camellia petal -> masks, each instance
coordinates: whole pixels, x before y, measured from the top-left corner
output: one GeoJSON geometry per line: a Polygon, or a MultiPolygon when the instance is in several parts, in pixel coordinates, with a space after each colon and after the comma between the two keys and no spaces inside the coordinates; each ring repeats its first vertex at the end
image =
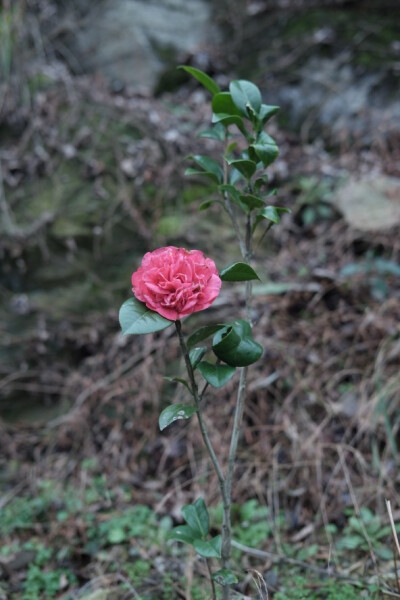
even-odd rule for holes
{"type": "Polygon", "coordinates": [[[148,308],[158,313],[169,320],[176,320],[209,307],[219,294],[222,283],[215,264],[213,260],[204,256],[200,250],[188,250],[172,246],[168,246],[146,253],[143,258],[141,266],[132,275],[133,292],[137,299],[145,303],[148,308]]]}

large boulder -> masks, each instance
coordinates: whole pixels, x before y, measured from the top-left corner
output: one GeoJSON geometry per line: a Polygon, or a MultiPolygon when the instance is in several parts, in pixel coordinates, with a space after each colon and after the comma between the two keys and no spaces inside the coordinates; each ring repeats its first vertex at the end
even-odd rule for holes
{"type": "Polygon", "coordinates": [[[209,43],[218,39],[218,33],[211,23],[211,4],[205,0],[128,0],[103,0],[90,4],[82,26],[75,36],[75,50],[85,72],[99,72],[109,81],[117,81],[152,90],[164,69],[176,65],[184,56],[201,51],[209,43]]]}

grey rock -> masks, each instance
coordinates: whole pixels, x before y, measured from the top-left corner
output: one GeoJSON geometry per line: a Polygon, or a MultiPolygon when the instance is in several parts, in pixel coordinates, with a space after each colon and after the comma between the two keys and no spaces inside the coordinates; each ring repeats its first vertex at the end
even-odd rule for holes
{"type": "Polygon", "coordinates": [[[210,42],[218,39],[218,32],[211,22],[211,5],[205,0],[119,0],[104,0],[94,4],[85,20],[85,25],[76,35],[76,50],[80,58],[84,70],[90,72],[100,72],[111,84],[116,81],[152,90],[164,68],[175,66],[182,56],[199,51],[210,42]]]}
{"type": "Polygon", "coordinates": [[[385,230],[400,223],[400,179],[381,175],[376,177],[368,177],[358,180],[351,178],[334,196],[331,201],[343,214],[347,222],[355,228],[366,231],[385,230]]]}

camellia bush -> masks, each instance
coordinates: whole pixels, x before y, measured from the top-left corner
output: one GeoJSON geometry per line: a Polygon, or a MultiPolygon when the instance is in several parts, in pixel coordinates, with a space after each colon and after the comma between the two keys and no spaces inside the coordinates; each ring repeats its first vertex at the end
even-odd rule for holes
{"type": "Polygon", "coordinates": [[[252,282],[260,278],[251,265],[254,235],[261,239],[288,209],[268,204],[275,191],[269,189],[266,169],[278,156],[277,143],[265,131],[266,122],[278,111],[278,107],[264,104],[259,88],[247,80],[231,81],[228,91],[221,91],[216,82],[200,70],[190,67],[182,67],[200,82],[212,95],[212,126],[200,135],[221,141],[221,161],[202,155],[194,155],[189,158],[195,166],[187,169],[186,174],[206,177],[214,183],[217,196],[207,200],[199,207],[204,210],[217,201],[228,214],[240,248],[242,259],[218,272],[214,260],[204,255],[202,251],[171,246],[156,249],[143,257],[142,263],[132,276],[133,297],[124,302],[120,310],[120,324],[124,335],[158,332],[170,326],[175,327],[186,368],[186,376],[173,379],[187,388],[187,402],[168,406],[158,417],[161,431],[177,420],[196,417],[206,449],[218,479],[223,511],[223,521],[221,534],[211,538],[209,513],[204,500],[199,498],[181,510],[186,524],[173,528],[170,537],[193,546],[195,550],[207,563],[213,600],[217,598],[217,584],[222,585],[222,600],[230,600],[233,585],[239,582],[240,574],[231,569],[232,528],[231,523],[232,491],[235,462],[244,411],[248,367],[260,359],[264,349],[254,340],[251,320],[252,282]],[[222,464],[215,451],[203,417],[203,401],[210,386],[222,388],[238,371],[238,380],[235,411],[232,425],[229,453],[226,464],[222,464]],[[190,333],[190,315],[208,308],[218,296],[224,282],[246,282],[246,296],[245,317],[224,323],[210,323],[190,333]],[[213,570],[210,558],[220,562],[218,570],[213,570]]]}

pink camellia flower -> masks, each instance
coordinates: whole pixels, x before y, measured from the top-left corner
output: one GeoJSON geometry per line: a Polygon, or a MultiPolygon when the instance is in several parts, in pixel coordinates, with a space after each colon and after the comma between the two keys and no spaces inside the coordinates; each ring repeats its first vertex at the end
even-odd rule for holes
{"type": "Polygon", "coordinates": [[[145,303],[148,308],[158,313],[169,320],[177,320],[196,312],[208,308],[219,294],[221,286],[221,280],[213,260],[205,257],[201,251],[167,246],[145,254],[140,267],[132,275],[133,292],[137,299],[145,303]]]}

